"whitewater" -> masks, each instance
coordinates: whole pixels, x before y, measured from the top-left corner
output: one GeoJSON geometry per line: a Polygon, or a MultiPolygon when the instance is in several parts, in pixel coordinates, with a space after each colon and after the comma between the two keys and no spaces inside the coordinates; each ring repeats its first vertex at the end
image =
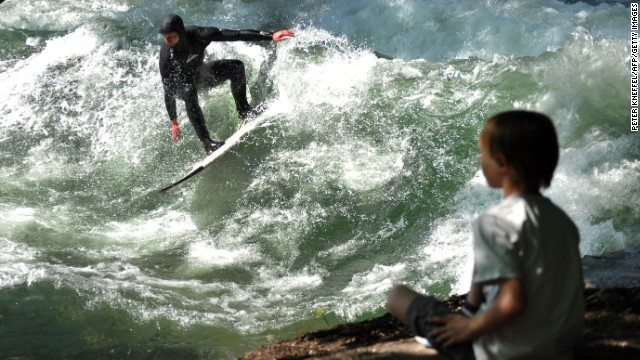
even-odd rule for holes
{"type": "MultiPolygon", "coordinates": [[[[595,255],[640,244],[640,140],[629,128],[630,92],[629,1],[484,0],[413,0],[215,0],[9,0],[0,4],[0,295],[0,358],[59,359],[215,359],[236,357],[269,342],[347,322],[383,315],[386,296],[393,283],[404,283],[439,297],[467,291],[471,275],[471,223],[480,212],[500,200],[501,192],[487,188],[478,166],[477,136],[486,119],[497,112],[516,108],[540,111],[554,119],[561,146],[561,160],[547,195],[567,212],[580,228],[582,255],[595,255]],[[251,104],[267,103],[266,121],[211,167],[171,193],[157,192],[183,175],[205,155],[179,101],[178,108],[184,139],[173,145],[158,72],[159,24],[167,13],[181,14],[186,24],[234,29],[293,30],[297,36],[282,43],[216,42],[207,47],[207,59],[238,58],[246,64],[251,104]]],[[[222,140],[240,127],[228,84],[199,95],[211,134],[222,140]]]]}

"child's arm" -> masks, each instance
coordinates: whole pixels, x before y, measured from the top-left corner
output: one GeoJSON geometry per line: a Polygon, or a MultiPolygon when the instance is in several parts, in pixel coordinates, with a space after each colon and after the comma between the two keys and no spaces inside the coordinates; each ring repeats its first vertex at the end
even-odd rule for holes
{"type": "Polygon", "coordinates": [[[472,317],[476,314],[479,309],[480,305],[484,302],[484,296],[481,284],[472,283],[470,289],[470,290],[466,296],[465,302],[462,306],[461,311],[462,314],[468,317],[472,317]]]}
{"type": "Polygon", "coordinates": [[[480,304],[484,302],[484,295],[482,291],[482,284],[477,284],[479,283],[472,282],[469,293],[467,294],[466,303],[476,308],[480,306],[480,304]]]}
{"type": "MultiPolygon", "coordinates": [[[[442,344],[445,348],[458,343],[471,341],[483,334],[497,329],[514,319],[526,309],[526,298],[522,284],[518,278],[498,279],[499,292],[493,304],[485,311],[472,318],[469,318],[462,315],[452,315],[444,317],[435,317],[430,320],[433,323],[442,325],[428,334],[432,338],[439,344],[442,344]]],[[[472,287],[469,295],[474,295],[474,288],[472,287]]]]}

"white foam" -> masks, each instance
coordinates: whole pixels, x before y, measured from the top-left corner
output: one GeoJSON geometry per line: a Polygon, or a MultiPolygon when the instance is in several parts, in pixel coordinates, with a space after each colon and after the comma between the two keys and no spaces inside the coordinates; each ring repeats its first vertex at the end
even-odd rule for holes
{"type": "Polygon", "coordinates": [[[551,187],[547,193],[557,203],[577,222],[581,235],[581,252],[585,255],[598,255],[604,252],[618,250],[628,246],[633,246],[637,239],[624,229],[614,225],[612,214],[617,218],[623,213],[638,211],[627,205],[640,203],[640,182],[640,160],[619,159],[619,154],[625,151],[612,149],[617,142],[619,146],[626,146],[626,141],[631,139],[620,138],[615,141],[601,141],[590,144],[587,148],[569,149],[563,152],[564,159],[557,170],[551,187]]]}
{"type": "Polygon", "coordinates": [[[330,309],[339,315],[349,319],[353,319],[359,314],[367,311],[371,311],[385,302],[388,291],[394,283],[399,282],[402,277],[406,275],[406,266],[403,264],[397,264],[390,266],[376,264],[368,271],[354,274],[352,279],[346,287],[341,290],[340,298],[335,307],[330,309]]]}
{"type": "Polygon", "coordinates": [[[4,237],[0,237],[0,288],[10,287],[18,284],[25,283],[29,284],[42,277],[42,270],[31,265],[36,256],[37,252],[22,244],[10,240],[4,237]]]}
{"type": "Polygon", "coordinates": [[[278,46],[278,60],[274,65],[273,72],[275,76],[277,91],[282,97],[295,99],[299,103],[314,105],[329,104],[334,107],[343,107],[348,106],[358,99],[359,95],[371,80],[371,73],[377,61],[372,53],[353,54],[353,49],[344,38],[337,38],[325,31],[313,28],[309,28],[297,33],[295,38],[284,44],[278,46]],[[313,53],[308,55],[309,61],[301,61],[300,55],[296,54],[308,52],[315,47],[319,49],[322,61],[317,63],[317,54],[313,53]]]}
{"type": "Polygon", "coordinates": [[[404,154],[400,151],[385,150],[384,154],[379,148],[361,141],[351,141],[353,142],[333,145],[312,142],[306,149],[281,152],[274,161],[283,172],[270,175],[277,178],[289,176],[291,172],[307,178],[310,186],[316,188],[321,186],[320,182],[330,183],[337,182],[343,186],[355,192],[366,192],[380,187],[402,173],[404,154]]]}
{"type": "Polygon", "coordinates": [[[307,291],[317,287],[323,284],[323,282],[321,274],[315,273],[311,273],[309,269],[305,268],[301,272],[293,273],[287,273],[283,275],[278,274],[281,271],[274,271],[271,269],[262,268],[259,272],[261,281],[260,282],[260,286],[268,290],[270,297],[278,297],[290,294],[296,291],[307,291]]]}
{"type": "Polygon", "coordinates": [[[255,248],[248,246],[236,249],[228,249],[222,248],[208,241],[198,241],[200,242],[191,243],[189,247],[188,259],[191,266],[206,266],[223,267],[231,265],[240,265],[244,263],[256,261],[260,259],[259,254],[255,248]]]}
{"type": "Polygon", "coordinates": [[[135,239],[143,240],[145,239],[149,240],[164,237],[178,236],[182,234],[194,232],[197,228],[188,214],[180,211],[172,211],[165,209],[160,209],[150,214],[149,216],[135,219],[131,223],[117,222],[109,222],[101,233],[110,238],[119,239],[127,241],[135,239]]]}
{"type": "Polygon", "coordinates": [[[42,76],[52,66],[63,63],[74,57],[81,57],[86,56],[94,51],[98,45],[99,39],[87,28],[80,28],[66,35],[46,41],[46,45],[42,51],[30,57],[15,64],[12,71],[5,72],[0,74],[0,80],[5,85],[0,90],[0,95],[4,98],[11,98],[11,94],[15,92],[22,93],[22,88],[37,82],[37,79],[42,76]],[[70,47],[68,44],[74,44],[70,47]]]}

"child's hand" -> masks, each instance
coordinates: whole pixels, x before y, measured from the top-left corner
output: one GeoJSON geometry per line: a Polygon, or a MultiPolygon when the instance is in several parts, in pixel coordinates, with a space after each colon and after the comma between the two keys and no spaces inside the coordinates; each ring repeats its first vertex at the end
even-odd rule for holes
{"type": "Polygon", "coordinates": [[[459,314],[455,314],[443,317],[432,317],[429,322],[433,324],[443,325],[431,331],[428,336],[436,342],[446,348],[460,343],[469,342],[473,340],[477,337],[472,330],[471,324],[472,318],[467,317],[459,314]]]}

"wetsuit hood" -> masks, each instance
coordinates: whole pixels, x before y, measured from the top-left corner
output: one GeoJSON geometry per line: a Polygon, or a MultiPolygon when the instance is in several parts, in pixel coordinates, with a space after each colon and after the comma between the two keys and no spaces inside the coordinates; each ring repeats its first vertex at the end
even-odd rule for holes
{"type": "Polygon", "coordinates": [[[182,37],[185,33],[185,29],[183,21],[181,17],[174,14],[170,14],[165,16],[161,24],[159,32],[161,34],[166,34],[174,31],[178,33],[182,37]]]}

